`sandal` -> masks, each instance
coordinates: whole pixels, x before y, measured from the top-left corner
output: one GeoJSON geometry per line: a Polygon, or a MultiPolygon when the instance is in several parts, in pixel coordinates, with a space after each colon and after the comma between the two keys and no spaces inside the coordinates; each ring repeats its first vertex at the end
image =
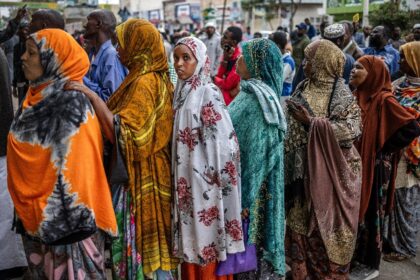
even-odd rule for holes
{"type": "Polygon", "coordinates": [[[406,256],[398,253],[392,252],[393,253],[386,254],[383,256],[383,260],[389,262],[399,262],[404,261],[410,258],[406,256]]]}

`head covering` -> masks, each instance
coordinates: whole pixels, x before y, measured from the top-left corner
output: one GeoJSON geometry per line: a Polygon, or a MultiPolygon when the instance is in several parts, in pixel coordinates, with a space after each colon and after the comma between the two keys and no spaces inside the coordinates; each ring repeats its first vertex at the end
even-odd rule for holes
{"type": "Polygon", "coordinates": [[[286,133],[286,119],[280,103],[283,69],[282,56],[279,50],[271,40],[265,39],[254,39],[244,43],[242,48],[244,61],[251,78],[242,80],[240,84],[241,90],[239,94],[228,107],[237,136],[241,153],[241,170],[242,208],[249,208],[249,243],[260,242],[264,244],[265,260],[269,262],[276,274],[284,274],[285,270],[283,246],[284,236],[283,177],[283,139],[286,133]],[[258,199],[266,193],[271,195],[265,199],[258,199]]]}
{"type": "Polygon", "coordinates": [[[410,113],[401,106],[393,96],[392,91],[391,79],[387,67],[381,58],[375,56],[367,55],[362,57],[358,60],[368,72],[366,79],[355,91],[355,95],[358,99],[358,103],[362,111],[363,134],[360,142],[359,149],[362,159],[362,180],[361,203],[359,215],[359,219],[363,220],[365,214],[368,208],[374,177],[374,172],[376,155],[384,146],[387,140],[399,129],[415,119],[414,115],[410,113]]]}
{"type": "Polygon", "coordinates": [[[303,29],[306,30],[307,29],[307,25],[303,22],[299,23],[301,24],[296,25],[297,28],[301,30],[303,29]]]}
{"type": "MultiPolygon", "coordinates": [[[[173,106],[174,120],[172,143],[172,162],[173,180],[177,186],[173,188],[175,195],[176,206],[173,213],[173,251],[175,255],[191,263],[206,265],[211,262],[225,260],[227,253],[236,253],[244,250],[243,239],[232,239],[228,230],[218,232],[219,228],[229,229],[231,221],[236,220],[240,225],[240,177],[237,171],[240,166],[239,157],[239,147],[229,114],[220,91],[210,80],[210,63],[206,51],[206,47],[202,41],[193,37],[186,37],[179,40],[175,48],[182,45],[189,49],[197,62],[194,72],[187,80],[178,80],[173,106]],[[223,213],[223,218],[217,223],[208,223],[201,218],[209,213],[223,213]],[[199,205],[205,208],[197,214],[193,214],[193,208],[187,205],[199,205]],[[215,253],[209,258],[207,243],[211,245],[215,253]]],[[[239,226],[236,236],[242,236],[242,231],[239,226]]]]}
{"type": "Polygon", "coordinates": [[[89,60],[87,54],[79,44],[75,41],[71,35],[64,31],[59,29],[44,29],[29,36],[30,39],[34,40],[40,52],[41,62],[44,72],[41,77],[34,81],[30,81],[30,85],[27,97],[22,104],[24,108],[30,105],[33,105],[41,99],[43,94],[49,92],[43,89],[49,84],[60,85],[60,90],[67,81],[73,81],[82,82],[83,78],[89,69],[89,60]],[[42,94],[37,94],[41,92],[42,94]]]}
{"type": "MultiPolygon", "coordinates": [[[[401,79],[395,81],[394,88],[395,89],[394,93],[400,104],[406,108],[410,112],[416,115],[417,119],[420,115],[420,42],[417,41],[404,44],[399,48],[403,53],[406,60],[409,65],[413,70],[416,76],[417,77],[411,77],[407,75],[401,79]]],[[[420,176],[420,142],[418,137],[403,151],[407,161],[407,169],[419,178],[420,176]]]]}
{"type": "Polygon", "coordinates": [[[126,65],[129,69],[129,73],[126,78],[117,90],[108,101],[108,106],[115,114],[121,109],[126,107],[126,103],[131,97],[129,96],[121,97],[127,94],[136,94],[136,90],[130,90],[130,86],[143,75],[153,72],[157,73],[162,77],[165,84],[165,91],[168,90],[172,96],[173,86],[169,79],[169,70],[164,45],[159,32],[149,21],[141,19],[129,19],[116,27],[116,32],[119,44],[127,56],[127,60],[126,65]]]}
{"type": "Polygon", "coordinates": [[[283,83],[283,66],[282,55],[279,49],[271,40],[263,38],[249,40],[243,44],[242,49],[243,55],[247,68],[251,75],[251,77],[262,81],[265,83],[280,97],[282,93],[283,83]]]}
{"type": "Polygon", "coordinates": [[[339,23],[335,23],[326,27],[324,31],[324,38],[331,39],[335,39],[341,37],[345,35],[345,29],[343,25],[339,23]]]}
{"type": "Polygon", "coordinates": [[[180,105],[184,102],[179,102],[185,99],[190,92],[195,90],[211,82],[210,75],[210,61],[207,55],[207,49],[204,43],[200,40],[194,37],[184,37],[177,42],[176,46],[181,45],[181,44],[187,46],[193,54],[197,61],[197,65],[195,70],[192,76],[185,80],[178,79],[178,82],[175,91],[176,104],[180,105]]]}
{"type": "Polygon", "coordinates": [[[315,116],[326,116],[328,112],[328,106],[331,95],[333,91],[334,83],[342,79],[345,62],[345,55],[335,44],[330,41],[322,39],[323,40],[318,40],[308,45],[304,51],[305,57],[311,65],[311,72],[305,83],[304,82],[305,87],[303,90],[302,94],[306,99],[310,106],[315,116]]]}
{"type": "MultiPolygon", "coordinates": [[[[127,187],[132,195],[133,208],[136,213],[136,222],[135,242],[138,254],[142,257],[142,272],[149,275],[158,268],[167,271],[175,269],[179,261],[170,255],[171,247],[167,238],[170,234],[171,212],[165,210],[171,207],[171,195],[172,189],[169,157],[169,142],[172,136],[173,118],[172,104],[173,86],[170,81],[166,56],[163,41],[159,32],[149,21],[141,19],[130,19],[116,28],[118,40],[128,64],[130,72],[118,89],[109,99],[107,104],[112,113],[120,117],[120,131],[117,135],[126,163],[129,180],[127,187]],[[163,198],[160,194],[165,194],[163,198]]],[[[138,261],[130,267],[122,266],[129,273],[137,270],[138,261]]],[[[125,263],[124,258],[116,261],[125,263]]]]}
{"type": "Polygon", "coordinates": [[[127,67],[130,71],[135,70],[137,74],[143,74],[150,72],[167,71],[168,69],[167,61],[164,46],[159,32],[149,21],[141,19],[130,19],[116,27],[116,32],[119,44],[124,50],[127,56],[127,67]]]}
{"type": "MultiPolygon", "coordinates": [[[[405,44],[400,47],[400,49],[403,53],[406,60],[410,67],[414,72],[415,73],[417,78],[420,78],[420,42],[418,41],[413,41],[415,42],[410,42],[405,44]]],[[[419,27],[420,29],[420,24],[419,27]]]]}
{"type": "Polygon", "coordinates": [[[420,23],[418,23],[414,25],[413,28],[414,29],[419,29],[420,27],[420,23]]]}
{"type": "Polygon", "coordinates": [[[41,61],[44,71],[42,77],[32,82],[22,106],[18,111],[12,124],[8,138],[8,180],[9,190],[19,217],[22,221],[25,229],[30,235],[37,237],[48,244],[68,238],[73,233],[73,242],[86,238],[86,234],[94,233],[98,227],[112,235],[117,235],[117,227],[108,185],[103,167],[102,156],[103,147],[101,130],[92,105],[85,95],[76,91],[66,91],[62,88],[68,80],[80,82],[89,69],[89,60],[84,50],[68,33],[58,29],[45,29],[30,36],[39,49],[41,61]]]}
{"type": "Polygon", "coordinates": [[[328,40],[319,40],[312,43],[306,48],[304,52],[306,57],[311,63],[311,76],[307,78],[313,81],[327,82],[331,82],[340,77],[342,77],[344,69],[345,61],[345,55],[335,44],[328,40]]]}
{"type": "Polygon", "coordinates": [[[211,27],[216,28],[216,24],[214,22],[210,21],[206,23],[205,28],[211,27]]]}

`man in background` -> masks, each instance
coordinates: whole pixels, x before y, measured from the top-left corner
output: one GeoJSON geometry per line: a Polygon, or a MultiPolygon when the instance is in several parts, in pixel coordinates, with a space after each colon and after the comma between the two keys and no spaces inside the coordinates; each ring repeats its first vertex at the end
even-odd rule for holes
{"type": "Polygon", "coordinates": [[[416,41],[420,41],[420,23],[418,23],[414,25],[413,28],[413,32],[414,40],[416,41]]]}
{"type": "Polygon", "coordinates": [[[270,35],[270,39],[275,43],[280,50],[282,54],[283,66],[283,84],[282,95],[280,98],[281,103],[284,107],[285,101],[289,98],[292,93],[292,84],[295,74],[295,63],[290,53],[286,50],[286,46],[288,42],[287,34],[283,31],[277,31],[270,35]]]}
{"type": "Polygon", "coordinates": [[[354,39],[360,48],[364,48],[369,47],[370,35],[372,28],[372,27],[368,25],[363,27],[362,32],[356,32],[354,35],[354,39]]]}
{"type": "Polygon", "coordinates": [[[206,45],[207,49],[207,54],[210,60],[211,74],[213,78],[217,73],[220,64],[220,60],[223,53],[220,43],[221,39],[220,35],[216,32],[216,27],[215,23],[211,22],[208,22],[205,26],[205,35],[203,39],[202,40],[205,45],[206,45]]]}
{"type": "Polygon", "coordinates": [[[345,34],[343,40],[343,47],[341,48],[343,52],[348,54],[354,58],[354,60],[356,60],[362,56],[364,55],[363,51],[361,50],[353,38],[354,28],[353,22],[344,20],[339,22],[344,26],[345,30],[345,34]]]}
{"type": "Polygon", "coordinates": [[[18,98],[19,105],[22,102],[26,95],[28,88],[28,82],[26,78],[22,69],[22,63],[21,56],[25,53],[26,49],[26,39],[29,33],[29,21],[21,21],[17,34],[19,39],[17,43],[14,48],[13,62],[14,66],[13,68],[14,72],[13,80],[12,85],[13,83],[13,95],[18,98]]]}
{"type": "Polygon", "coordinates": [[[112,44],[112,40],[116,25],[116,19],[113,13],[107,10],[96,10],[88,15],[86,24],[84,37],[88,40],[93,48],[92,51],[93,59],[89,71],[83,79],[84,84],[93,91],[96,92],[101,99],[106,102],[109,98],[116,90],[120,85],[128,73],[127,69],[121,64],[116,50],[112,44]]]}
{"type": "Polygon", "coordinates": [[[391,44],[393,48],[399,51],[400,46],[406,43],[406,41],[405,40],[401,38],[401,28],[397,26],[395,27],[394,27],[392,31],[391,38],[390,38],[388,43],[391,44]]]}
{"type": "Polygon", "coordinates": [[[17,12],[17,13],[14,19],[10,20],[6,28],[5,29],[0,31],[0,44],[10,39],[16,32],[18,28],[20,22],[28,13],[26,9],[27,8],[20,8],[17,12]]]}
{"type": "Polygon", "coordinates": [[[311,23],[309,19],[310,18],[305,18],[305,20],[304,21],[307,26],[307,37],[308,35],[309,39],[311,39],[316,36],[316,30],[315,28],[311,23]]]}
{"type": "Polygon", "coordinates": [[[63,16],[57,11],[49,9],[39,9],[34,14],[33,12],[31,21],[29,25],[29,33],[31,34],[43,29],[50,28],[56,28],[64,30],[65,28],[65,22],[63,16]]]}
{"type": "Polygon", "coordinates": [[[346,44],[346,40],[348,40],[348,38],[346,38],[346,29],[344,25],[340,23],[336,23],[329,26],[325,29],[324,34],[324,38],[332,42],[343,51],[343,55],[344,54],[346,59],[344,67],[343,76],[345,80],[346,84],[348,84],[349,83],[350,73],[353,67],[355,60],[350,54],[344,52],[343,49],[345,48],[346,44]]]}
{"type": "Polygon", "coordinates": [[[370,55],[379,56],[383,58],[390,72],[391,76],[395,74],[399,69],[399,61],[400,57],[398,51],[392,47],[392,45],[388,43],[389,39],[389,33],[388,29],[384,26],[376,26],[372,31],[370,41],[370,47],[366,48],[363,50],[366,55],[370,55]]]}
{"type": "Polygon", "coordinates": [[[217,75],[214,78],[214,82],[220,89],[222,91],[226,106],[231,103],[238,93],[238,88],[240,81],[240,76],[236,72],[236,64],[237,60],[241,54],[240,50],[239,45],[242,39],[242,32],[241,28],[234,26],[229,26],[223,34],[221,41],[221,46],[223,49],[223,59],[219,67],[217,75]]]}
{"type": "Polygon", "coordinates": [[[304,50],[310,43],[311,42],[308,36],[306,35],[307,31],[307,25],[303,22],[298,25],[296,25],[297,29],[296,37],[294,42],[293,45],[293,50],[292,55],[295,61],[297,69],[300,66],[304,58],[304,50]]]}

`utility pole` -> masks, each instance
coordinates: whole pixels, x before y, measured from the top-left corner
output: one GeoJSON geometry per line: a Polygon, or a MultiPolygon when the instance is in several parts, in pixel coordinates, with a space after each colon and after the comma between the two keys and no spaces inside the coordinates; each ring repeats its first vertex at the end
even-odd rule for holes
{"type": "Polygon", "coordinates": [[[223,10],[222,15],[222,19],[221,30],[220,34],[223,34],[224,29],[225,13],[226,8],[227,0],[224,0],[223,10]]]}
{"type": "Polygon", "coordinates": [[[369,25],[369,0],[364,0],[363,3],[363,16],[362,25],[365,26],[369,25]]]}

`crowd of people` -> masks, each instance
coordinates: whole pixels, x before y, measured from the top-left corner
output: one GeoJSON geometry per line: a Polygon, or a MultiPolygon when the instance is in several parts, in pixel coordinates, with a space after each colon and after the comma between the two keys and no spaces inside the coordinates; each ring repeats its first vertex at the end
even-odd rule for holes
{"type": "Polygon", "coordinates": [[[378,276],[381,260],[395,262],[414,257],[416,253],[416,237],[420,220],[420,124],[420,24],[414,26],[410,42],[401,39],[401,30],[397,27],[390,32],[386,26],[364,27],[360,34],[353,22],[322,23],[319,36],[308,19],[298,25],[292,35],[280,29],[265,38],[252,38],[250,32],[231,25],[220,35],[214,23],[207,23],[202,34],[194,37],[184,31],[171,39],[145,19],[129,19],[118,25],[114,14],[106,10],[95,10],[87,16],[83,34],[78,40],[64,30],[64,18],[55,10],[38,10],[28,19],[26,9],[21,9],[0,34],[0,44],[16,35],[12,60],[0,49],[0,197],[2,204],[0,237],[1,249],[0,278],[6,279],[25,274],[26,279],[107,279],[106,267],[112,271],[112,279],[203,280],[341,279],[368,280],[378,276]],[[18,97],[18,108],[13,108],[12,95],[18,97]]]}

